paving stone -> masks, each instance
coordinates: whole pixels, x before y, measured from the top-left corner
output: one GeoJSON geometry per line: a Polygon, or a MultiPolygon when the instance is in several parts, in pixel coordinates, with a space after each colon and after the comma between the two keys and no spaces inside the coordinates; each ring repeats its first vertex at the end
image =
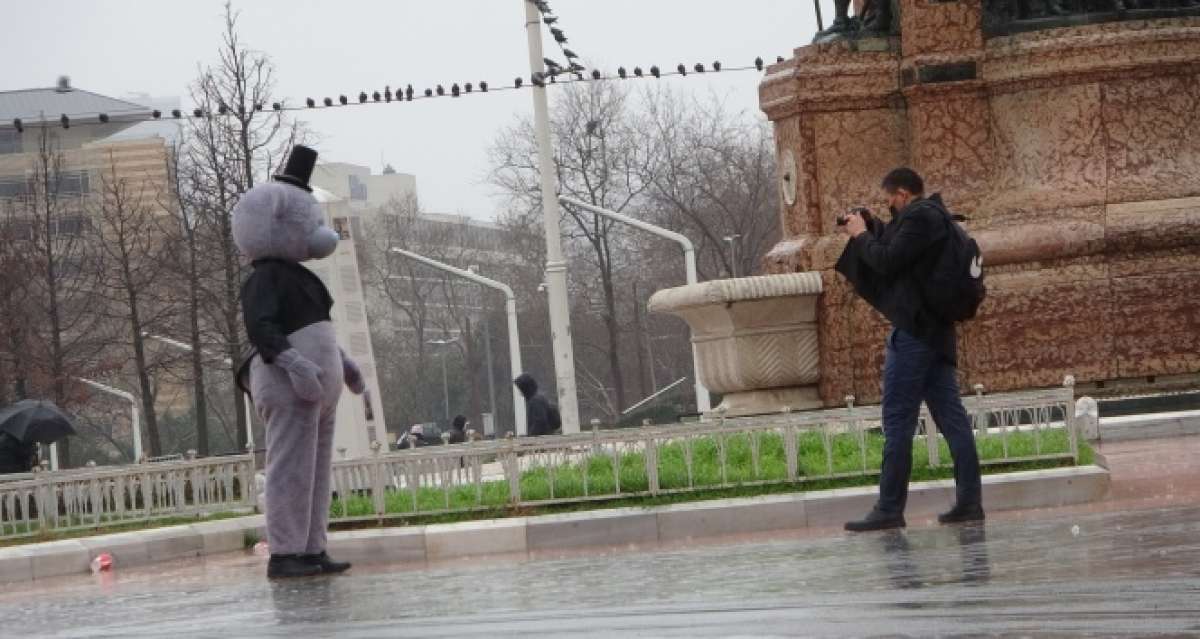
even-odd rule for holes
{"type": "Polygon", "coordinates": [[[672,541],[729,535],[805,528],[808,524],[802,496],[788,495],[740,499],[717,502],[700,502],[670,506],[659,509],[657,514],[660,541],[672,541]]]}
{"type": "Polygon", "coordinates": [[[78,541],[87,548],[89,553],[89,561],[101,553],[106,552],[111,553],[116,567],[143,565],[152,562],[146,538],[139,531],[113,534],[87,538],[82,538],[78,541]]]}
{"type": "Polygon", "coordinates": [[[32,559],[33,580],[57,576],[86,573],[90,570],[90,562],[92,557],[87,547],[77,540],[65,540],[60,541],[41,543],[32,545],[28,548],[32,559]]]}
{"type": "Polygon", "coordinates": [[[656,543],[658,538],[657,516],[652,510],[644,509],[623,508],[618,509],[593,511],[536,517],[528,519],[527,542],[529,551],[559,550],[603,546],[620,546],[636,544],[656,543]]]}
{"type": "Polygon", "coordinates": [[[25,547],[13,547],[0,549],[0,583],[15,583],[33,581],[33,567],[32,556],[25,547]]]}
{"type": "Polygon", "coordinates": [[[821,527],[840,526],[847,521],[858,519],[866,515],[876,503],[878,492],[876,486],[839,489],[805,494],[804,505],[809,527],[821,527]]]}
{"type": "Polygon", "coordinates": [[[375,530],[335,532],[329,535],[327,550],[335,559],[363,564],[382,563],[420,562],[426,561],[425,536],[424,527],[412,527],[375,530]]]}
{"type": "Polygon", "coordinates": [[[522,518],[514,518],[427,526],[425,535],[426,553],[429,560],[495,554],[523,553],[527,551],[526,529],[526,520],[522,518]]]}
{"type": "Polygon", "coordinates": [[[251,533],[260,539],[265,539],[265,516],[257,516],[197,523],[190,526],[193,531],[201,537],[202,553],[206,555],[218,553],[239,551],[245,549],[246,535],[251,533]]]}

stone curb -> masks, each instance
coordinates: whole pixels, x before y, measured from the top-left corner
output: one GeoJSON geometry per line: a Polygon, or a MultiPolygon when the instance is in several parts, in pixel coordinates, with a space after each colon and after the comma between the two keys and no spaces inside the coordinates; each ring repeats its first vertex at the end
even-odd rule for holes
{"type": "Polygon", "coordinates": [[[1132,440],[1196,435],[1200,435],[1200,411],[1180,411],[1152,414],[1109,417],[1100,419],[1100,441],[1105,442],[1128,441],[1132,440]]]}
{"type": "MultiPolygon", "coordinates": [[[[714,500],[653,507],[617,508],[559,514],[419,526],[335,532],[329,534],[329,553],[341,559],[363,564],[434,561],[474,556],[555,553],[591,547],[629,547],[732,535],[835,526],[866,513],[875,502],[876,488],[868,486],[806,493],[714,500]]],[[[91,559],[101,552],[111,552],[118,567],[244,550],[244,533],[251,532],[264,537],[264,516],[255,516],[0,549],[0,583],[19,582],[88,572],[91,559]]],[[[1098,501],[1109,495],[1109,472],[1097,465],[1018,472],[984,477],[984,502],[989,511],[1054,507],[1098,501]]],[[[954,501],[953,480],[912,483],[906,515],[911,522],[931,517],[954,501]]]]}

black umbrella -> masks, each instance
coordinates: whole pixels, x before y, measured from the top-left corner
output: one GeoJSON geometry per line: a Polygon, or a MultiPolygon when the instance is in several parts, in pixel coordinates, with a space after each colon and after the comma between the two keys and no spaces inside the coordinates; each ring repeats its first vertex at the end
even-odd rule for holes
{"type": "Polygon", "coordinates": [[[25,444],[39,443],[49,444],[76,433],[70,418],[51,402],[38,400],[22,400],[0,411],[0,431],[8,434],[25,444]]]}

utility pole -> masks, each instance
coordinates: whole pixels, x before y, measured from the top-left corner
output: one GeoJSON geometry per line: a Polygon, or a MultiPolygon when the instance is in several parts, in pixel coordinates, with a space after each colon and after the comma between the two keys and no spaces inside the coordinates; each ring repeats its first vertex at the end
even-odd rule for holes
{"type": "MultiPolygon", "coordinates": [[[[548,101],[544,79],[539,79],[532,88],[535,131],[538,145],[539,167],[547,252],[546,277],[558,403],[562,421],[562,433],[567,434],[578,433],[580,429],[567,287],[566,264],[562,251],[560,229],[560,215],[555,183],[555,174],[551,142],[548,101]]],[[[534,78],[544,78],[543,54],[540,12],[532,2],[521,0],[525,10],[527,39],[531,73],[534,78]]]]}

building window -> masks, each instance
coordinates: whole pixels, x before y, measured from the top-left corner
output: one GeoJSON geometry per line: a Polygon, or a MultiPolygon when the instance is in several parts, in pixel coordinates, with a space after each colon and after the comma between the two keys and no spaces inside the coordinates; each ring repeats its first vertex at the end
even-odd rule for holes
{"type": "Polygon", "coordinates": [[[63,171],[58,176],[57,187],[56,191],[58,195],[84,195],[89,193],[89,174],[85,171],[63,171]]]}
{"type": "Polygon", "coordinates": [[[0,198],[15,198],[24,196],[28,191],[28,185],[26,176],[5,176],[0,178],[0,198]]]}
{"type": "Polygon", "coordinates": [[[366,184],[362,183],[356,175],[349,175],[348,177],[350,197],[351,200],[362,200],[364,201],[368,199],[368,193],[366,184]]]}
{"type": "Polygon", "coordinates": [[[4,130],[0,132],[0,154],[13,154],[22,152],[22,135],[15,130],[4,130]]]}
{"type": "Polygon", "coordinates": [[[75,236],[79,235],[87,228],[88,224],[87,219],[81,216],[72,216],[59,219],[55,222],[55,231],[56,235],[62,235],[75,236]]]}

